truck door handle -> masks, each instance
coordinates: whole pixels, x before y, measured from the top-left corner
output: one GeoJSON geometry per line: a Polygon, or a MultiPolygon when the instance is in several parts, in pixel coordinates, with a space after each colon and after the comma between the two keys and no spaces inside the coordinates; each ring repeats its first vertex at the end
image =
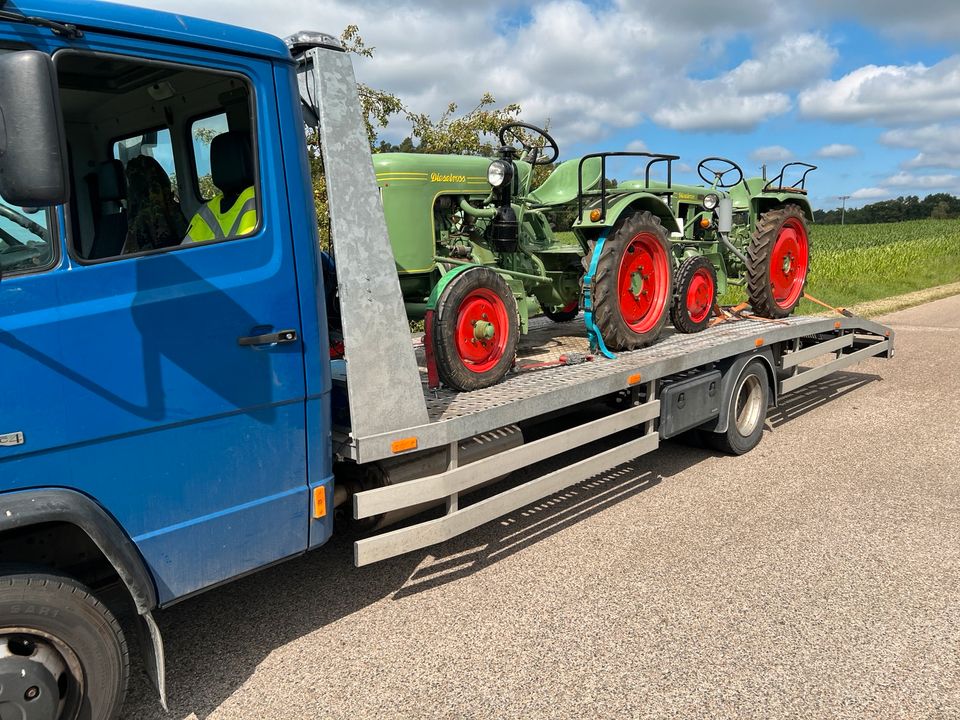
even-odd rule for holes
{"type": "Polygon", "coordinates": [[[289,329],[266,334],[251,336],[242,336],[238,338],[238,344],[242,346],[252,346],[291,343],[296,341],[298,336],[296,330],[289,329]]]}

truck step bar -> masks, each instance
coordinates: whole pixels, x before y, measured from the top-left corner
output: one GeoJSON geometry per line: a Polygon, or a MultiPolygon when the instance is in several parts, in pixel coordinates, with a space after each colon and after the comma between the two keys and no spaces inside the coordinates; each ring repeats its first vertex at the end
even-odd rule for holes
{"type": "MultiPolygon", "coordinates": [[[[442,517],[394,530],[355,542],[354,548],[355,565],[359,567],[445,541],[580,482],[657,449],[660,436],[649,421],[646,433],[640,437],[475,503],[462,509],[458,508],[455,493],[451,498],[447,514],[442,517]]],[[[631,424],[636,424],[638,418],[652,419],[659,411],[659,402],[654,401],[617,414],[620,421],[627,420],[621,416],[629,415],[631,424]]],[[[516,452],[541,443],[538,449],[541,453],[554,444],[554,436],[508,452],[516,452]]],[[[496,462],[499,458],[493,457],[484,462],[496,462]]],[[[549,452],[539,459],[549,457],[555,453],[549,452]]],[[[489,472],[497,473],[502,471],[491,468],[489,472]]],[[[569,450],[571,444],[561,447],[569,450]]]]}

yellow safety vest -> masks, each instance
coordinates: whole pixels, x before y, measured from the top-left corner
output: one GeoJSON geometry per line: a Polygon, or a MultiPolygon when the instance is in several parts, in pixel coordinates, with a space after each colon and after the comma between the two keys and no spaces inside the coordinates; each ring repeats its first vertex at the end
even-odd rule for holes
{"type": "Polygon", "coordinates": [[[252,233],[258,224],[256,200],[254,187],[250,187],[241,193],[232,206],[225,211],[221,208],[222,194],[216,196],[199,208],[191,221],[187,231],[185,242],[199,242],[239,237],[252,233]]]}

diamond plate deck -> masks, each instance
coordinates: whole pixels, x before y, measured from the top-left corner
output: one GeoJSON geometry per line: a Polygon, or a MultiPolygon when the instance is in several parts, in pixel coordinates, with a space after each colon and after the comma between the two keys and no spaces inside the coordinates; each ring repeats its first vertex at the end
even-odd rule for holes
{"type": "MultiPolygon", "coordinates": [[[[390,442],[401,437],[417,437],[417,449],[441,446],[459,439],[538,416],[625,389],[628,385],[627,378],[639,372],[644,383],[756,349],[758,340],[765,346],[809,335],[843,329],[884,336],[889,330],[877,323],[859,318],[834,318],[810,316],[794,316],[776,321],[750,318],[723,323],[696,334],[683,335],[668,327],[656,344],[639,350],[620,353],[612,360],[598,355],[592,361],[574,365],[515,371],[497,385],[472,392],[430,391],[427,386],[422,340],[415,342],[429,419],[428,424],[385,435],[343,438],[345,455],[361,463],[392,456],[390,442]]],[[[531,320],[530,332],[522,338],[518,352],[518,366],[533,362],[549,362],[564,354],[590,352],[582,319],[556,325],[544,317],[531,320]]]]}

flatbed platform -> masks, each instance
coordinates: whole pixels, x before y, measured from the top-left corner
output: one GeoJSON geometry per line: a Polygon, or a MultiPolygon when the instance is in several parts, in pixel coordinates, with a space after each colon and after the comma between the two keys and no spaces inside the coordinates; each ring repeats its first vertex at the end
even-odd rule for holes
{"type": "MultiPolygon", "coordinates": [[[[870,343],[888,342],[883,347],[871,348],[869,355],[893,352],[889,329],[863,318],[808,316],[794,316],[779,320],[748,318],[726,321],[697,334],[681,334],[668,327],[657,342],[646,348],[617,354],[615,360],[596,355],[592,361],[577,364],[515,371],[497,385],[470,392],[458,392],[446,389],[428,389],[422,343],[416,348],[429,423],[397,432],[356,438],[343,428],[334,435],[341,456],[363,463],[397,455],[393,442],[415,436],[417,450],[441,446],[611,394],[627,388],[712,363],[762,347],[823,334],[848,334],[870,343]]],[[[565,323],[554,323],[544,318],[531,319],[530,332],[521,338],[517,364],[553,362],[564,354],[590,352],[582,318],[565,323]]]]}

